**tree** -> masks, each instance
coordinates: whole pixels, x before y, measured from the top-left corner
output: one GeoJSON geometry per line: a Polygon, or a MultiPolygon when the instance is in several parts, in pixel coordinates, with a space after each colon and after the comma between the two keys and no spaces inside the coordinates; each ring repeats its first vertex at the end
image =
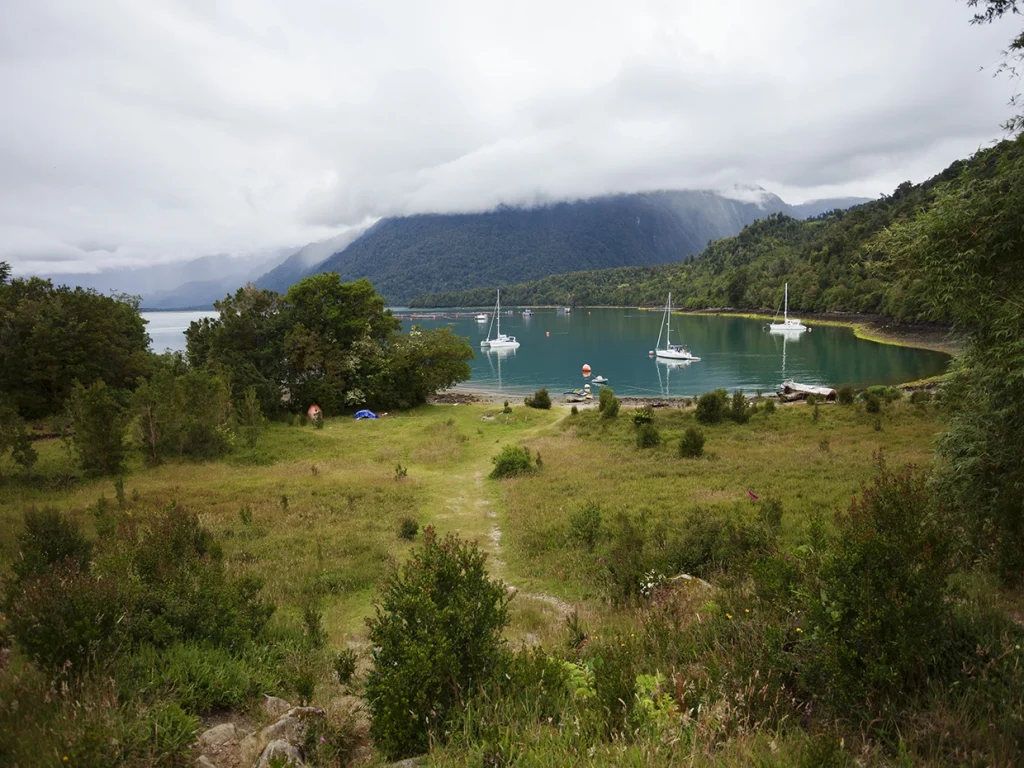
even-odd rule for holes
{"type": "Polygon", "coordinates": [[[5,285],[8,283],[12,272],[10,264],[5,261],[0,261],[0,286],[5,285]]]}
{"type": "Polygon", "coordinates": [[[1024,457],[1020,449],[1020,437],[1024,432],[1024,273],[1019,255],[1024,247],[1024,222],[1018,214],[1024,204],[1024,137],[1019,137],[991,168],[966,167],[959,182],[942,187],[932,208],[890,229],[878,243],[906,270],[917,272],[926,285],[927,302],[942,308],[969,342],[956,366],[957,374],[943,391],[952,412],[948,431],[941,441],[935,481],[960,517],[960,523],[972,537],[976,555],[995,554],[1003,579],[1017,581],[1024,577],[1024,457]]]}
{"type": "Polygon", "coordinates": [[[475,355],[466,339],[456,336],[449,327],[424,332],[415,325],[407,335],[394,334],[389,343],[369,386],[368,400],[380,408],[409,408],[425,402],[429,395],[468,379],[471,373],[469,362],[475,355]]]}
{"type": "Polygon", "coordinates": [[[178,370],[168,366],[154,374],[150,380],[141,384],[132,397],[131,407],[135,420],[135,431],[138,444],[143,446],[148,461],[156,463],[169,456],[209,459],[222,455],[229,450],[228,431],[231,425],[231,406],[228,388],[222,380],[206,370],[178,370]]]}
{"type": "Polygon", "coordinates": [[[281,407],[281,389],[284,375],[282,342],[285,331],[281,314],[281,297],[274,292],[247,285],[215,304],[220,316],[192,323],[186,333],[188,363],[193,369],[208,368],[217,372],[229,384],[232,402],[240,403],[249,387],[255,387],[264,413],[277,413],[281,407]]]}
{"type": "MultiPolygon", "coordinates": [[[[31,469],[38,457],[26,428],[25,423],[11,406],[4,404],[0,404],[0,459],[9,451],[14,461],[26,469],[31,469]]],[[[3,473],[0,469],[0,479],[4,478],[3,473]]]]}
{"type": "Polygon", "coordinates": [[[76,381],[87,386],[100,379],[115,389],[130,388],[151,369],[152,359],[144,321],[138,312],[138,299],[128,296],[105,296],[94,291],[64,286],[54,287],[50,280],[32,279],[14,279],[9,285],[0,285],[0,393],[25,419],[54,415],[62,409],[76,381]]]}
{"type": "Polygon", "coordinates": [[[116,393],[100,379],[87,387],[77,382],[72,390],[68,402],[68,413],[72,427],[71,444],[78,455],[81,467],[89,474],[104,475],[116,474],[122,470],[125,454],[124,434],[126,423],[125,415],[116,393]]]}
{"type": "Polygon", "coordinates": [[[479,683],[487,679],[501,659],[503,644],[501,634],[508,621],[509,595],[501,582],[489,579],[485,566],[486,555],[473,543],[465,543],[452,534],[440,541],[432,527],[425,528],[422,545],[413,551],[411,559],[386,578],[372,618],[368,619],[374,663],[365,687],[371,715],[371,733],[376,747],[392,760],[425,752],[431,735],[442,735],[449,712],[474,694],[479,683]]]}
{"type": "MultiPolygon", "coordinates": [[[[1007,14],[1015,15],[1020,13],[1018,0],[966,0],[968,7],[981,9],[971,20],[971,24],[991,24],[1007,14]]],[[[1024,30],[1010,41],[1004,55],[1004,59],[996,72],[1005,72],[1015,79],[1019,78],[1019,67],[1024,58],[1024,30]]],[[[1018,114],[1011,117],[1003,126],[1007,132],[1016,134],[1024,130],[1024,114],[1018,114]]],[[[1020,104],[1019,96],[1015,95],[1010,100],[1010,106],[1016,107],[1020,104]]]]}

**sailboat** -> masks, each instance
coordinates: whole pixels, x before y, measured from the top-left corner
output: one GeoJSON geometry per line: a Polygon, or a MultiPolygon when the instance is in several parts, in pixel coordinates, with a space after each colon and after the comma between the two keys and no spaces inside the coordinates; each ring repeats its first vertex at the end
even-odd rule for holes
{"type": "Polygon", "coordinates": [[[671,344],[670,339],[671,304],[671,293],[669,293],[664,313],[664,321],[660,330],[657,344],[653,354],[662,359],[678,361],[699,361],[700,358],[692,355],[686,346],[671,344]],[[665,339],[665,347],[660,347],[661,341],[662,331],[664,331],[665,339]]]}
{"type": "Polygon", "coordinates": [[[784,321],[781,323],[773,322],[769,324],[768,329],[771,332],[789,333],[806,331],[808,328],[795,318],[792,319],[788,318],[788,281],[785,286],[784,321]]]}
{"type": "Polygon", "coordinates": [[[519,347],[519,343],[514,336],[509,336],[501,333],[500,324],[500,289],[497,293],[497,300],[495,310],[492,319],[492,326],[496,317],[497,323],[497,332],[495,336],[491,338],[491,327],[488,328],[488,338],[480,342],[481,347],[489,347],[490,349],[507,348],[514,348],[519,347]]]}

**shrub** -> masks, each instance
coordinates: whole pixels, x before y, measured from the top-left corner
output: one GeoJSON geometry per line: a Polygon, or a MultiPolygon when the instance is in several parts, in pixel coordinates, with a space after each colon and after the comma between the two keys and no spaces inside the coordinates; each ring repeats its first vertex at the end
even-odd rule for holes
{"type": "Polygon", "coordinates": [[[741,565],[750,553],[767,545],[775,533],[770,529],[737,515],[697,509],[688,516],[686,525],[680,527],[678,535],[668,545],[668,564],[673,571],[680,571],[692,574],[705,575],[714,570],[731,568],[741,565]]]}
{"type": "Polygon", "coordinates": [[[584,547],[589,551],[592,551],[599,537],[601,521],[601,511],[599,505],[591,502],[570,513],[568,518],[569,526],[569,540],[584,547]]]}
{"type": "Polygon", "coordinates": [[[572,416],[574,416],[578,415],[579,411],[578,407],[574,404],[571,408],[570,412],[572,416]]]}
{"type": "Polygon", "coordinates": [[[713,424],[721,422],[724,418],[729,398],[728,393],[723,389],[719,389],[712,392],[701,395],[697,403],[695,415],[698,421],[703,424],[713,424]]]}
{"type": "Polygon", "coordinates": [[[737,390],[732,397],[731,406],[729,416],[733,421],[740,424],[744,424],[748,422],[750,417],[750,405],[742,390],[737,390]]]}
{"type": "Polygon", "coordinates": [[[324,428],[325,422],[322,412],[317,411],[319,412],[315,413],[311,421],[314,428],[319,430],[324,428]]]}
{"type": "Polygon", "coordinates": [[[840,405],[853,405],[855,398],[855,391],[853,387],[848,385],[846,385],[839,388],[837,392],[837,398],[840,405]]]}
{"type": "Polygon", "coordinates": [[[247,449],[254,450],[257,443],[266,426],[266,421],[260,404],[260,400],[255,386],[251,386],[246,389],[244,397],[236,410],[236,421],[238,430],[247,449]]]}
{"type": "Polygon", "coordinates": [[[525,398],[525,405],[532,408],[541,409],[550,409],[552,404],[547,388],[541,388],[536,391],[532,397],[525,398]]]}
{"type": "Polygon", "coordinates": [[[764,411],[766,415],[770,415],[775,413],[777,408],[775,399],[767,399],[764,404],[764,411]]]}
{"type": "Polygon", "coordinates": [[[637,430],[636,441],[637,447],[641,449],[651,448],[660,445],[661,441],[661,436],[659,431],[655,425],[649,423],[645,423],[637,430]]]}
{"type": "Polygon", "coordinates": [[[510,405],[508,400],[505,400],[504,403],[502,413],[504,414],[508,414],[512,413],[512,409],[510,405]]]}
{"type": "Polygon", "coordinates": [[[49,508],[41,511],[29,510],[24,513],[24,529],[18,538],[19,549],[18,556],[14,559],[13,568],[18,583],[41,575],[63,561],[73,570],[83,570],[88,566],[92,549],[91,544],[81,532],[78,526],[58,511],[49,508]]]}
{"type": "Polygon", "coordinates": [[[399,481],[407,477],[408,472],[407,467],[405,467],[399,463],[397,463],[394,472],[394,480],[399,481]]]}
{"type": "Polygon", "coordinates": [[[654,417],[654,410],[649,406],[644,406],[635,410],[633,417],[633,422],[636,427],[640,427],[647,424],[652,424],[654,417]]]}
{"type": "Polygon", "coordinates": [[[819,421],[820,415],[820,407],[816,402],[813,407],[812,420],[815,424],[819,421]]]}
{"type": "Polygon", "coordinates": [[[346,649],[335,654],[332,665],[336,677],[340,685],[346,685],[350,682],[356,671],[357,665],[357,657],[355,652],[351,649],[346,649]]]}
{"type": "Polygon", "coordinates": [[[21,649],[38,665],[52,671],[63,670],[75,675],[83,673],[96,661],[106,660],[128,640],[122,621],[125,607],[116,583],[111,580],[97,578],[66,559],[41,575],[22,584],[11,604],[9,618],[11,632],[21,649]]]}
{"type": "MultiPolygon", "coordinates": [[[[32,444],[31,436],[29,435],[24,422],[13,407],[4,404],[0,406],[0,459],[9,451],[14,461],[26,469],[31,469],[37,461],[38,456],[32,444]]],[[[0,480],[3,476],[2,470],[0,471],[0,480]]]]}
{"type": "Polygon", "coordinates": [[[492,458],[494,468],[490,474],[490,478],[499,479],[533,473],[535,469],[530,451],[523,447],[505,445],[497,456],[492,458]]]}
{"type": "Polygon", "coordinates": [[[368,620],[373,664],[365,688],[371,716],[370,732],[376,746],[390,761],[426,752],[432,736],[443,736],[450,711],[475,691],[478,684],[489,677],[501,661],[503,644],[501,634],[508,621],[508,593],[503,583],[489,579],[485,566],[486,555],[473,543],[465,543],[452,534],[440,541],[431,526],[424,530],[423,543],[400,569],[394,569],[387,577],[375,606],[375,615],[368,620]]]}
{"type": "Polygon", "coordinates": [[[869,698],[881,705],[925,682],[941,656],[947,641],[951,615],[946,581],[952,569],[949,537],[937,499],[929,491],[924,475],[910,471],[897,475],[883,468],[872,486],[864,489],[860,501],[854,500],[847,512],[836,516],[836,532],[809,590],[808,622],[813,631],[810,662],[804,671],[809,689],[826,692],[836,706],[846,706],[869,698]]]}
{"type": "Polygon", "coordinates": [[[401,520],[399,527],[399,537],[406,540],[414,540],[419,530],[419,523],[414,519],[410,517],[406,517],[401,520]]]}
{"type": "Polygon", "coordinates": [[[615,418],[618,414],[620,407],[620,403],[619,398],[615,397],[614,392],[611,388],[606,386],[601,389],[598,398],[598,409],[603,418],[615,418]]]}
{"type": "Polygon", "coordinates": [[[72,428],[71,443],[78,456],[81,468],[88,474],[107,475],[116,474],[122,470],[126,452],[124,434],[127,422],[117,395],[99,379],[87,388],[77,383],[72,391],[68,403],[68,413],[72,428]]]}
{"type": "Polygon", "coordinates": [[[879,413],[881,409],[881,398],[876,394],[872,392],[867,392],[863,395],[865,403],[865,410],[869,413],[879,413]]]}
{"type": "Polygon", "coordinates": [[[679,444],[679,455],[683,458],[697,458],[702,456],[705,442],[705,437],[702,431],[692,426],[687,428],[679,444]]]}

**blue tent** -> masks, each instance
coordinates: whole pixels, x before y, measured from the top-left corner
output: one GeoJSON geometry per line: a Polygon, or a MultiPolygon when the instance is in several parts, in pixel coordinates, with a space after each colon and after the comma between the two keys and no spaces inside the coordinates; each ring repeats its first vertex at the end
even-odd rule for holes
{"type": "Polygon", "coordinates": [[[377,419],[378,417],[376,414],[369,410],[364,409],[364,410],[357,411],[354,415],[354,418],[358,420],[361,419],[377,419]]]}

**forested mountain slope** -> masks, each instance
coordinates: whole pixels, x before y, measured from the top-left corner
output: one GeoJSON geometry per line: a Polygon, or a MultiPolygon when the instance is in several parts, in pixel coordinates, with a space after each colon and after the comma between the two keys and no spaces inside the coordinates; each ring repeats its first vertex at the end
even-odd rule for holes
{"type": "MultiPolygon", "coordinates": [[[[993,174],[999,158],[1022,151],[1020,140],[1004,142],[965,161],[958,161],[933,178],[917,186],[905,181],[889,196],[848,210],[829,213],[801,222],[780,212],[751,224],[736,236],[711,243],[701,255],[684,264],[580,271],[502,287],[502,298],[508,304],[640,305],[661,303],[670,289],[676,305],[689,308],[722,307],[775,310],[781,302],[784,284],[789,283],[791,311],[876,313],[908,320],[943,320],[924,304],[920,276],[892,265],[885,250],[876,244],[876,236],[894,223],[911,218],[930,207],[944,182],[956,189],[965,168],[993,174]]],[[[480,289],[423,294],[410,303],[414,306],[478,306],[491,302],[495,286],[480,289]]]]}
{"type": "Polygon", "coordinates": [[[391,304],[403,304],[424,291],[442,291],[526,280],[566,271],[655,264],[679,261],[700,252],[710,241],[738,233],[744,225],[787,207],[782,200],[759,189],[749,191],[750,203],[712,192],[688,190],[610,196],[530,208],[502,206],[491,212],[464,214],[430,214],[382,220],[347,248],[311,270],[315,272],[338,272],[345,281],[367,276],[391,304]]]}

